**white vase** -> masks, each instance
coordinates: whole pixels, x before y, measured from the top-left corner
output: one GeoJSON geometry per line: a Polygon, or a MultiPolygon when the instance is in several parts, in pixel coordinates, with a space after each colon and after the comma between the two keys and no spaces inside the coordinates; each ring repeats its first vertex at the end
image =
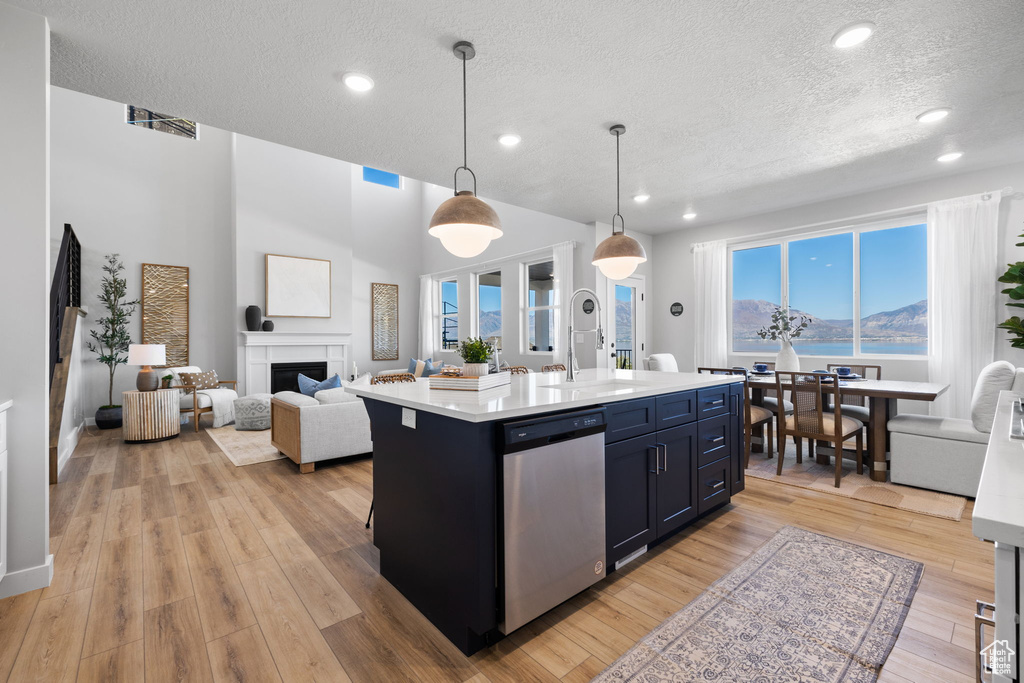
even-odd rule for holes
{"type": "Polygon", "coordinates": [[[777,356],[775,370],[786,372],[800,372],[800,361],[791,343],[784,340],[781,343],[781,348],[777,356]]]}
{"type": "Polygon", "coordinates": [[[486,363],[464,363],[462,367],[462,375],[468,377],[475,377],[487,375],[489,370],[489,365],[486,363]]]}

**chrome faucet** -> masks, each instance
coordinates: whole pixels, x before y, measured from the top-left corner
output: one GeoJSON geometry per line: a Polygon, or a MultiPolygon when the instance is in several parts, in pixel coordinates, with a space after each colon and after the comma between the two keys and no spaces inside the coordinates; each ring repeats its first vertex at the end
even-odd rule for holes
{"type": "Polygon", "coordinates": [[[599,299],[597,295],[593,290],[586,288],[580,288],[573,293],[570,299],[569,311],[568,318],[569,322],[568,327],[568,358],[566,382],[575,382],[574,322],[574,303],[578,294],[585,293],[591,295],[595,302],[597,313],[597,326],[592,330],[580,330],[581,332],[590,331],[596,331],[596,349],[601,350],[604,345],[604,337],[601,325],[601,307],[599,299]]]}

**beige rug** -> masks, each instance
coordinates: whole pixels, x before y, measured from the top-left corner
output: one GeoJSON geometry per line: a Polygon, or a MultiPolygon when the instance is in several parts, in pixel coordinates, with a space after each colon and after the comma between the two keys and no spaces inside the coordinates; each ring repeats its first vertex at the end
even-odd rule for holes
{"type": "Polygon", "coordinates": [[[820,465],[806,453],[806,441],[803,463],[796,463],[795,445],[789,439],[782,474],[777,476],[777,461],[774,457],[769,460],[764,453],[752,453],[746,475],[845,497],[856,499],[931,516],[960,521],[967,501],[961,496],[942,493],[884,482],[871,481],[866,465],[863,475],[857,475],[853,459],[844,459],[840,488],[834,487],[834,464],[820,465]]]}
{"type": "Polygon", "coordinates": [[[897,639],[923,571],[923,564],[796,528],[786,526],[750,557],[648,635],[593,681],[602,683],[633,681],[648,683],[667,681],[756,681],[766,683],[801,681],[873,683],[897,639]]]}
{"type": "Polygon", "coordinates": [[[271,445],[271,430],[253,431],[236,431],[234,425],[229,425],[221,428],[206,430],[209,435],[231,461],[237,466],[242,466],[280,459],[286,457],[271,445]]]}

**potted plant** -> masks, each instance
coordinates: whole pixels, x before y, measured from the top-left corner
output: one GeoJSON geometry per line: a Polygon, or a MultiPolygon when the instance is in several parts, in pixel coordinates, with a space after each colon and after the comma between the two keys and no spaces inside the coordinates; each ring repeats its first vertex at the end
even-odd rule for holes
{"type": "Polygon", "coordinates": [[[792,345],[792,340],[798,338],[813,320],[803,314],[790,316],[788,309],[776,306],[771,318],[771,324],[758,330],[758,335],[763,339],[782,342],[777,358],[775,370],[786,372],[800,372],[799,359],[792,345]]]}
{"type": "MultiPolygon", "coordinates": [[[[1008,264],[1008,270],[997,281],[1013,286],[1000,291],[1011,299],[1005,305],[1015,308],[1024,308],[1024,262],[1008,264]]],[[[1024,321],[1020,316],[1014,315],[996,327],[1007,330],[1012,347],[1024,349],[1024,321]]],[[[1024,246],[1024,241],[1016,244],[1019,248],[1024,246]]],[[[1018,237],[1024,238],[1024,233],[1018,237]]]]}
{"type": "Polygon", "coordinates": [[[125,270],[117,254],[106,255],[106,264],[102,267],[106,275],[102,280],[101,293],[97,296],[108,314],[97,321],[98,329],[92,329],[90,333],[94,342],[87,342],[87,348],[97,355],[98,361],[107,366],[109,371],[108,404],[100,407],[95,416],[97,428],[110,429],[122,426],[122,406],[113,404],[113,391],[114,377],[117,366],[127,362],[127,351],[131,341],[128,329],[128,322],[138,302],[126,300],[127,282],[120,274],[125,270]]]}
{"type": "Polygon", "coordinates": [[[161,388],[164,389],[170,388],[173,377],[172,373],[161,377],[161,388]]]}
{"type": "Polygon", "coordinates": [[[482,376],[488,374],[488,360],[492,353],[492,348],[480,338],[470,337],[460,343],[458,353],[463,360],[462,372],[463,376],[482,376]]]}

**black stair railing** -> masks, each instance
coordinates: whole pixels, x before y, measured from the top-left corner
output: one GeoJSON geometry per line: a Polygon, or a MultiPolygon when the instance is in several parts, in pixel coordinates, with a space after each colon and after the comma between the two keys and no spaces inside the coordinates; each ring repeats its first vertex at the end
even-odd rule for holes
{"type": "Polygon", "coordinates": [[[81,246],[70,224],[65,224],[59,253],[50,292],[50,328],[49,349],[50,371],[49,376],[51,385],[56,365],[61,362],[60,351],[61,331],[63,326],[66,307],[81,307],[81,246]]]}

